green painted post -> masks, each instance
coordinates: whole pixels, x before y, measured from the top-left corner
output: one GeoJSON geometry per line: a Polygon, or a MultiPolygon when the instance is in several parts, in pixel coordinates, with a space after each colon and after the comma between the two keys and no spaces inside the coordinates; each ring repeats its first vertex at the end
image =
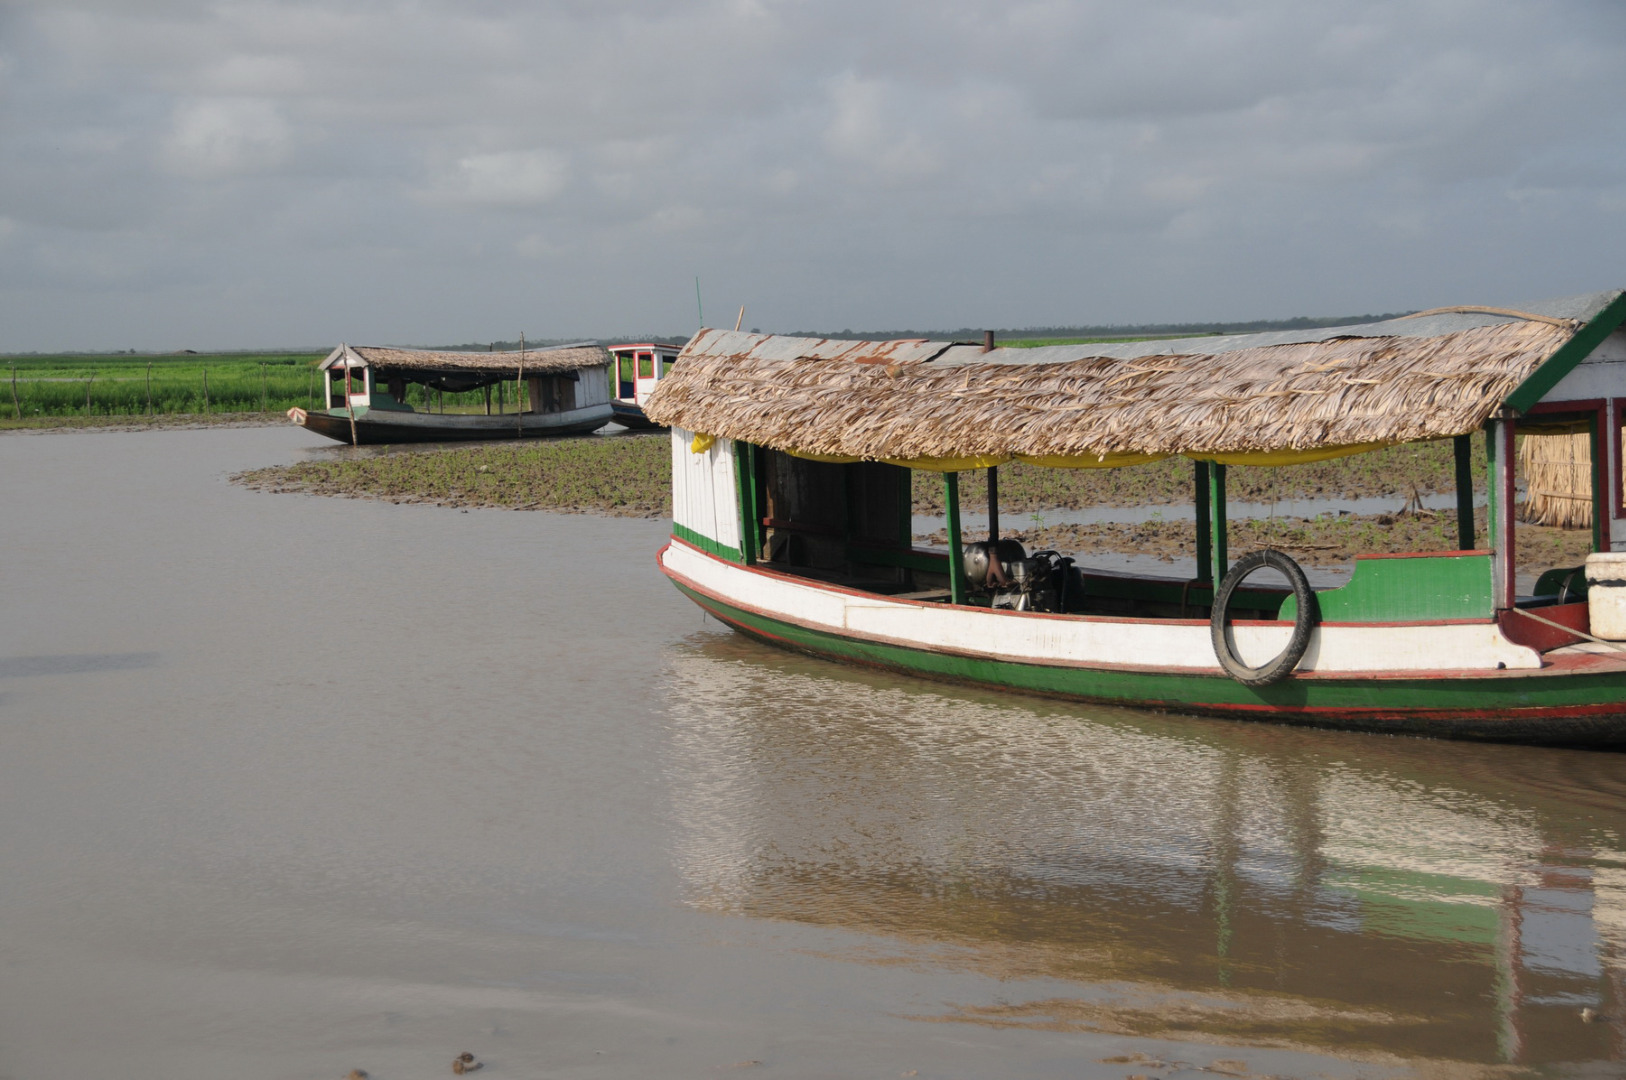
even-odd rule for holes
{"type": "Polygon", "coordinates": [[[1474,550],[1476,537],[1474,521],[1472,470],[1471,458],[1472,450],[1472,434],[1458,435],[1453,440],[1455,464],[1455,481],[1457,508],[1458,550],[1474,550]]]}
{"type": "Polygon", "coordinates": [[[754,565],[759,559],[757,532],[761,516],[756,507],[756,490],[753,445],[735,440],[733,444],[735,461],[737,492],[739,503],[742,560],[748,565],[754,565]]]}
{"type": "Polygon", "coordinates": [[[944,487],[946,511],[946,530],[948,535],[949,553],[950,603],[958,605],[966,602],[966,582],[964,573],[959,510],[959,494],[958,475],[954,472],[944,472],[944,487]]]}
{"type": "Polygon", "coordinates": [[[1213,567],[1211,538],[1210,482],[1208,472],[1209,462],[1197,460],[1193,462],[1194,472],[1195,529],[1197,576],[1198,581],[1213,583],[1213,567]]]}
{"type": "Polygon", "coordinates": [[[1228,532],[1226,498],[1226,465],[1211,461],[1209,469],[1211,495],[1213,572],[1212,579],[1216,584],[1222,580],[1229,569],[1228,552],[1228,532]]]}

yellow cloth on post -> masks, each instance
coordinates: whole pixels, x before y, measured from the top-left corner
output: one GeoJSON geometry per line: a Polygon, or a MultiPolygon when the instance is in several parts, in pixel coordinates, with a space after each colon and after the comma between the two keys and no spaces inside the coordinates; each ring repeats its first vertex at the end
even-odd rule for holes
{"type": "Polygon", "coordinates": [[[716,443],[716,436],[707,434],[695,433],[690,445],[690,452],[698,454],[705,453],[716,443]]]}

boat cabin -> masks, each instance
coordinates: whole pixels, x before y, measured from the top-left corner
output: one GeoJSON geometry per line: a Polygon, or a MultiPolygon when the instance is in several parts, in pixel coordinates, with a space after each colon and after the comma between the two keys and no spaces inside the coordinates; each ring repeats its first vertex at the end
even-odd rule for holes
{"type": "MultiPolygon", "coordinates": [[[[1626,386],[1626,293],[1610,292],[1508,308],[1459,307],[1358,326],[1220,337],[1017,349],[944,341],[858,342],[701,330],[646,406],[650,420],[672,427],[674,540],[662,565],[685,592],[742,631],[824,655],[1103,700],[1220,709],[1255,707],[1304,716],[1303,687],[1318,677],[1373,680],[1410,672],[1538,672],[1580,664],[1619,682],[1586,707],[1618,713],[1626,736],[1626,651],[1603,637],[1626,639],[1626,625],[1602,631],[1626,574],[1626,493],[1621,468],[1626,386]],[[1456,468],[1456,545],[1452,550],[1358,556],[1347,584],[1315,590],[1284,551],[1233,552],[1228,529],[1227,470],[1237,465],[1289,466],[1426,440],[1449,440],[1456,468]],[[997,470],[1011,461],[1051,468],[1119,468],[1174,456],[1189,459],[1197,557],[1194,574],[1160,577],[1093,570],[1068,552],[1029,552],[1001,532],[997,470]],[[1622,573],[1592,572],[1581,566],[1548,567],[1529,594],[1519,595],[1515,551],[1517,441],[1522,434],[1581,433],[1591,445],[1594,562],[1621,551],[1622,573]],[[913,472],[936,475],[946,507],[946,551],[916,544],[911,523],[913,472]],[[1228,676],[1252,693],[1239,698],[1200,681],[1177,692],[1146,679],[1123,687],[1124,669],[1228,676]],[[978,471],[986,476],[988,530],[973,537],[960,527],[960,478],[978,471]],[[1475,532],[1474,475],[1486,477],[1488,526],[1475,532]],[[1249,586],[1247,578],[1262,565],[1279,568],[1291,587],[1249,586]],[[1005,669],[1004,662],[1072,670],[1071,676],[1005,669]]],[[[1366,690],[1329,697],[1331,715],[1343,715],[1366,690]]]]}
{"type": "Polygon", "coordinates": [[[610,359],[603,347],[591,344],[512,352],[452,352],[341,345],[319,364],[323,382],[323,410],[290,409],[293,422],[342,441],[373,442],[518,438],[588,432],[610,420],[610,398],[607,381],[610,359]],[[447,407],[446,395],[466,395],[481,392],[472,410],[466,402],[447,407]]]}
{"type": "Polygon", "coordinates": [[[614,413],[616,422],[633,429],[648,429],[658,427],[646,418],[643,405],[663,377],[669,374],[680,352],[677,346],[654,343],[640,343],[611,346],[614,413]]]}

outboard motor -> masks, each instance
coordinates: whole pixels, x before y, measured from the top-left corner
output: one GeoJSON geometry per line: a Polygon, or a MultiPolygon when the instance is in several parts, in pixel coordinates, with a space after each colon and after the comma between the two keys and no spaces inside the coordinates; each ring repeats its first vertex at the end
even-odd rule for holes
{"type": "Polygon", "coordinates": [[[1058,612],[1063,610],[1066,569],[1073,562],[1052,551],[1039,552],[1029,558],[1020,542],[1010,539],[1002,539],[995,542],[980,541],[962,546],[964,572],[973,594],[987,597],[991,608],[1024,611],[1058,612]]]}

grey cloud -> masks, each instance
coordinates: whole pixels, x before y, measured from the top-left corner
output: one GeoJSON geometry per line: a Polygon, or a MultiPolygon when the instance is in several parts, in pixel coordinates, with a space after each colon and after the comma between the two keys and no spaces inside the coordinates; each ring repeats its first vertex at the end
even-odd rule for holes
{"type": "Polygon", "coordinates": [[[1626,160],[1617,105],[1626,90],[1626,21],[1619,4],[1478,2],[1105,2],[698,0],[689,3],[575,2],[86,3],[14,4],[0,16],[0,216],[0,308],[9,348],[232,346],[366,339],[398,342],[691,330],[695,273],[718,311],[745,302],[756,326],[954,326],[1248,317],[1520,298],[1611,286],[1626,212],[1626,160]]]}

